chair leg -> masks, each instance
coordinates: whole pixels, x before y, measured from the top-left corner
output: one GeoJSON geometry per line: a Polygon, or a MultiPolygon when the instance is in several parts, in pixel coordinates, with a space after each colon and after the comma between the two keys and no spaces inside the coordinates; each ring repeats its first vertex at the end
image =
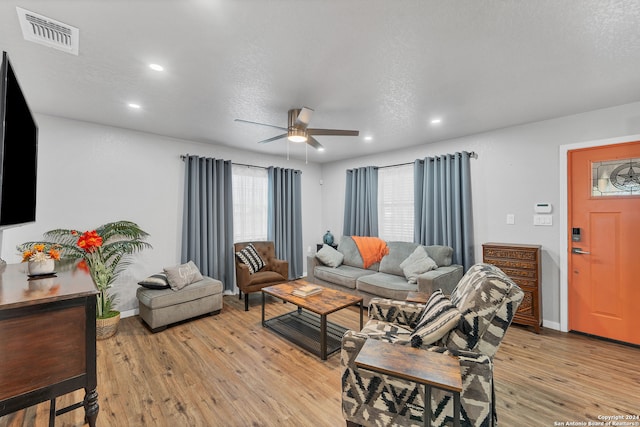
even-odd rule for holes
{"type": "Polygon", "coordinates": [[[238,294],[239,296],[239,300],[243,299],[242,298],[242,292],[240,289],[238,294]]]}
{"type": "Polygon", "coordinates": [[[349,427],[361,427],[361,425],[351,421],[347,420],[346,421],[346,426],[349,427]]]}
{"type": "Polygon", "coordinates": [[[249,311],[249,299],[248,295],[250,294],[245,294],[245,311],[249,311]]]}

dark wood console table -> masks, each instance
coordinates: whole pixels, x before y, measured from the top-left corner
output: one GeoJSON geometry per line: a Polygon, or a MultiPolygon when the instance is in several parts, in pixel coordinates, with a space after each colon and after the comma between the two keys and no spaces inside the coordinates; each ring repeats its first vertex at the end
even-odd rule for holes
{"type": "Polygon", "coordinates": [[[86,420],[91,427],[95,426],[99,408],[98,404],[96,368],[96,288],[87,272],[79,271],[58,273],[54,276],[29,279],[26,272],[26,264],[7,265],[0,273],[0,416],[50,400],[51,404],[49,425],[53,426],[56,415],[84,406],[86,420]],[[82,388],[86,391],[84,401],[56,411],[55,398],[82,388]]]}

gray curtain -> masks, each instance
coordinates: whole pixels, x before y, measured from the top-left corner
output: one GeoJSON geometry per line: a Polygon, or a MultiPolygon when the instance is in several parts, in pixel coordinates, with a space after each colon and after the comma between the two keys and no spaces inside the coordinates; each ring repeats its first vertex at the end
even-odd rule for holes
{"type": "Polygon", "coordinates": [[[470,153],[464,152],[430,158],[418,159],[414,162],[414,241],[424,245],[446,245],[453,247],[453,262],[464,266],[465,271],[474,264],[474,251],[471,194],[470,165],[470,153]]]}
{"type": "Polygon", "coordinates": [[[345,205],[343,235],[348,236],[354,235],[359,236],[378,236],[378,208],[377,204],[378,186],[378,171],[377,167],[371,166],[354,169],[346,170],[345,205]]]}
{"type": "Polygon", "coordinates": [[[276,256],[280,259],[288,260],[289,270],[289,279],[300,278],[303,274],[303,252],[301,209],[301,171],[297,170],[274,167],[268,167],[268,229],[267,233],[268,239],[274,241],[276,256]]]}
{"type": "Polygon", "coordinates": [[[181,259],[183,263],[192,260],[199,268],[202,274],[223,281],[224,291],[233,291],[234,285],[233,221],[232,184],[232,165],[230,161],[194,156],[186,156],[183,215],[181,259]]]}

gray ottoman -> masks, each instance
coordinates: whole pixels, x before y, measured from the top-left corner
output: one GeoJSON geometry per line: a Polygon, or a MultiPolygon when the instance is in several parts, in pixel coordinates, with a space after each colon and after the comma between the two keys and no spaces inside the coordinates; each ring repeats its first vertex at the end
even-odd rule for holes
{"type": "Polygon", "coordinates": [[[177,291],[170,289],[148,289],[140,286],[137,290],[137,298],[139,302],[139,315],[154,333],[166,329],[167,325],[209,313],[218,314],[222,308],[222,292],[223,286],[221,281],[205,276],[204,279],[193,283],[177,291]]]}

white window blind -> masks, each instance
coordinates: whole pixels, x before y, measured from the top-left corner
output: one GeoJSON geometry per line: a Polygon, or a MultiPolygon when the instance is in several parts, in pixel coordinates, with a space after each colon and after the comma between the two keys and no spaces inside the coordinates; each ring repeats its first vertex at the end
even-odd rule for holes
{"type": "Polygon", "coordinates": [[[379,237],[388,241],[405,241],[412,242],[414,237],[414,179],[413,164],[381,168],[378,171],[378,227],[379,237]]]}
{"type": "Polygon", "coordinates": [[[234,242],[238,242],[262,240],[267,240],[268,182],[267,170],[263,168],[250,167],[239,165],[233,165],[232,169],[234,238],[234,242]]]}

